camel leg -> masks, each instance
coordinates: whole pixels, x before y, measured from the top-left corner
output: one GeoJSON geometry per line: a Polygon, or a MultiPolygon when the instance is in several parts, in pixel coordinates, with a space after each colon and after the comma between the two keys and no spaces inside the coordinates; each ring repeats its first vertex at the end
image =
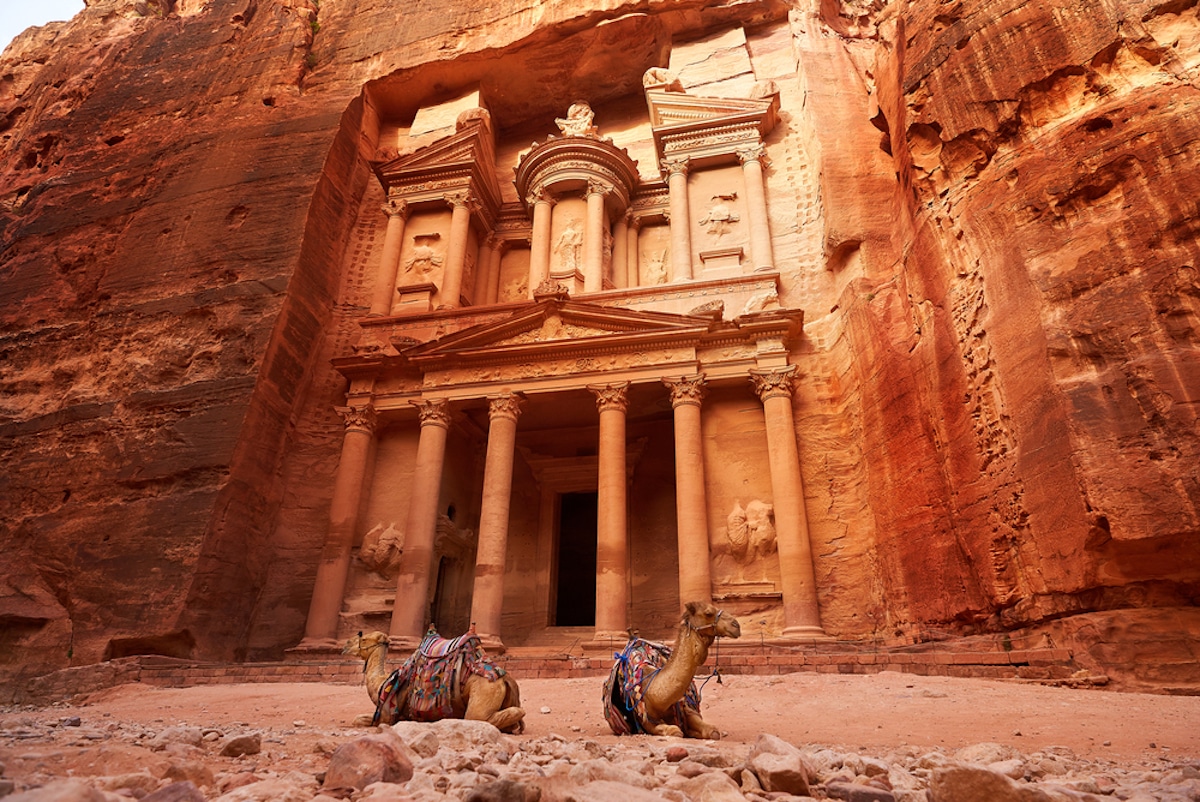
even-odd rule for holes
{"type": "Polygon", "coordinates": [[[670,724],[648,724],[644,725],[647,732],[652,735],[668,737],[685,737],[683,731],[677,726],[670,724]]]}
{"type": "Polygon", "coordinates": [[[686,720],[686,728],[688,737],[716,740],[720,740],[721,736],[720,730],[704,721],[698,712],[687,708],[684,712],[684,716],[686,720]]]}
{"type": "Polygon", "coordinates": [[[508,732],[517,727],[523,729],[524,710],[518,707],[503,708],[507,691],[505,683],[501,681],[491,682],[473,677],[467,682],[468,704],[463,718],[469,720],[487,721],[502,731],[508,732]]]}

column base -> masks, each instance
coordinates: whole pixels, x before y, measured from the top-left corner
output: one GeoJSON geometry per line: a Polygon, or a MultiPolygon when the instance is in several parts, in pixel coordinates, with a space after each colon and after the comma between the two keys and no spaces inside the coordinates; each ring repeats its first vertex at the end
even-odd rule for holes
{"type": "Polygon", "coordinates": [[[785,627],[782,631],[780,638],[791,641],[833,641],[835,639],[827,635],[820,626],[808,625],[785,627]]]}
{"type": "Polygon", "coordinates": [[[603,631],[597,630],[591,640],[580,643],[584,651],[599,652],[620,652],[628,641],[630,636],[626,630],[616,631],[603,631]]]}
{"type": "Polygon", "coordinates": [[[507,648],[498,635],[479,634],[480,642],[486,652],[493,654],[504,654],[507,648]]]}
{"type": "Polygon", "coordinates": [[[333,651],[340,652],[345,644],[334,638],[316,638],[304,637],[300,643],[288,650],[296,652],[324,652],[333,651]]]}

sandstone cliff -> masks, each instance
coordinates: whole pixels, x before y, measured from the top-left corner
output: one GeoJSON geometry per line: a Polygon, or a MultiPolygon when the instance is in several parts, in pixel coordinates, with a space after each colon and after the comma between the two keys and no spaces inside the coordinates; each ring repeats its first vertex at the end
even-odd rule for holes
{"type": "Polygon", "coordinates": [[[1194,678],[1200,580],[1200,426],[1200,351],[1198,38],[1196,2],[937,0],[675,0],[407,2],[392,0],[94,0],[71,22],[26,32],[0,57],[0,521],[0,659],[11,676],[142,652],[211,658],[277,657],[300,639],[342,431],[331,411],[346,390],[328,362],[352,340],[350,266],[365,258],[353,229],[378,145],[379,115],[398,112],[416,87],[428,93],[502,76],[513,120],[541,102],[563,110],[583,85],[617,97],[638,87],[624,63],[654,65],[678,42],[739,25],[757,33],[750,49],[779,85],[792,149],[774,173],[804,172],[814,191],[772,211],[772,231],[795,279],[789,302],[807,311],[796,419],[826,627],[839,638],[924,638],[1041,627],[1098,665],[1168,686],[1194,678]]]}

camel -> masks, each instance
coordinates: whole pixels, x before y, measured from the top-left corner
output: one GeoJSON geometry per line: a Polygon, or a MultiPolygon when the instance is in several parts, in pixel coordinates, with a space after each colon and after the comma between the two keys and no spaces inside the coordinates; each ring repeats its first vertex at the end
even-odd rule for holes
{"type": "Polygon", "coordinates": [[[632,636],[615,663],[604,688],[605,717],[614,733],[619,735],[644,732],[651,735],[699,738],[718,740],[722,735],[717,728],[704,721],[700,714],[700,694],[693,680],[697,668],[705,662],[709,648],[718,636],[736,638],[740,636],[740,626],[737,620],[711,604],[703,602],[689,602],[681,619],[674,649],[632,636]]]}
{"type": "Polygon", "coordinates": [[[358,716],[355,725],[391,724],[401,720],[433,721],[446,718],[486,721],[504,732],[519,733],[524,730],[524,711],[521,707],[517,682],[506,671],[487,660],[473,626],[467,634],[451,640],[441,639],[431,627],[421,644],[400,668],[388,674],[386,666],[388,635],[382,632],[360,633],[347,641],[341,653],[363,659],[367,692],[377,709],[373,716],[358,716]]]}

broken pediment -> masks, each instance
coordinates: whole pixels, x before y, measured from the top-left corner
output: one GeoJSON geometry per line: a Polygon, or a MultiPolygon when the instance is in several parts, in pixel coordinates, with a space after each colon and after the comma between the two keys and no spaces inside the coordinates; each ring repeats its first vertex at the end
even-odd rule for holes
{"type": "Polygon", "coordinates": [[[769,85],[765,85],[750,98],[730,98],[697,96],[674,90],[648,87],[646,97],[656,149],[660,159],[684,156],[697,162],[714,161],[735,156],[738,149],[759,144],[774,127],[778,119],[779,97],[769,85]]]}
{"type": "Polygon", "coordinates": [[[462,189],[472,190],[494,216],[499,207],[501,195],[495,174],[495,145],[489,117],[485,110],[477,109],[460,116],[456,132],[422,147],[414,152],[376,163],[373,170],[390,197],[402,198],[411,205],[440,201],[445,192],[462,189]]]}

